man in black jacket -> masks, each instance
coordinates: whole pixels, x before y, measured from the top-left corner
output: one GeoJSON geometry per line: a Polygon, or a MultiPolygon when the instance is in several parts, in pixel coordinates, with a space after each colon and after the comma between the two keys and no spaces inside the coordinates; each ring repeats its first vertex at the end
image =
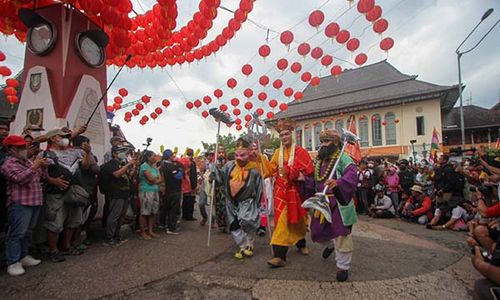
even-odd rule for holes
{"type": "Polygon", "coordinates": [[[463,175],[456,172],[449,162],[449,156],[442,154],[438,160],[439,166],[435,172],[435,187],[437,192],[439,196],[446,194],[445,198],[451,197],[451,195],[460,197],[463,196],[464,179],[463,175]]]}
{"type": "Polygon", "coordinates": [[[173,159],[173,153],[169,148],[163,152],[163,158],[164,160],[160,168],[160,171],[164,179],[165,185],[165,189],[162,198],[162,206],[159,215],[159,224],[167,227],[166,234],[178,234],[177,226],[178,212],[180,208],[181,196],[181,184],[183,176],[183,169],[182,165],[173,159]]]}
{"type": "Polygon", "coordinates": [[[191,186],[191,192],[187,193],[184,193],[183,197],[182,210],[182,219],[188,221],[193,221],[197,220],[193,216],[197,185],[197,171],[196,164],[193,158],[194,153],[192,149],[188,148],[186,152],[187,156],[188,156],[191,163],[190,166],[189,175],[191,186]]]}

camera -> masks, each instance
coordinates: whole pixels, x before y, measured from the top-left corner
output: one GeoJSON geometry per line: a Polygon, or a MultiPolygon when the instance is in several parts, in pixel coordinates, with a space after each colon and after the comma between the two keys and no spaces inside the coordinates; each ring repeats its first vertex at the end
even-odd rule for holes
{"type": "Polygon", "coordinates": [[[151,144],[152,140],[152,138],[148,137],[146,140],[147,143],[150,144],[151,144]]]}

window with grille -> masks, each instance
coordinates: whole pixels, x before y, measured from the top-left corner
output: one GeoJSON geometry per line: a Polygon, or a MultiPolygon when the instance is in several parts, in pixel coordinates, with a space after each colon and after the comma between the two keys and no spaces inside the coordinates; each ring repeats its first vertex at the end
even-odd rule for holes
{"type": "Polygon", "coordinates": [[[416,117],[416,122],[417,134],[418,136],[425,135],[424,117],[425,116],[420,116],[416,117]]]}
{"type": "Polygon", "coordinates": [[[391,112],[389,112],[385,114],[385,122],[386,120],[385,133],[386,145],[392,145],[396,144],[396,133],[395,114],[391,112]]]}
{"type": "Polygon", "coordinates": [[[368,121],[366,117],[364,118],[359,119],[358,124],[359,129],[360,145],[362,147],[367,147],[369,146],[368,133],[368,121]]]}
{"type": "Polygon", "coordinates": [[[373,146],[381,146],[382,144],[382,139],[381,122],[381,118],[379,114],[376,114],[372,116],[372,140],[373,146]]]}

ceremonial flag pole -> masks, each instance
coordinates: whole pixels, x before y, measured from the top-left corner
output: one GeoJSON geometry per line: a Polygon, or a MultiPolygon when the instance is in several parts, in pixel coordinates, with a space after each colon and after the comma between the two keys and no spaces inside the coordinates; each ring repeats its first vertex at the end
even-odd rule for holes
{"type": "MultiPolygon", "coordinates": [[[[216,108],[213,108],[208,111],[215,119],[218,125],[217,133],[216,138],[216,143],[214,159],[214,164],[218,163],[217,162],[217,157],[219,145],[220,129],[221,122],[228,124],[232,124],[233,122],[228,115],[216,108]]],[[[216,180],[215,177],[212,181],[211,191],[211,195],[209,213],[208,233],[207,242],[207,247],[211,246],[210,245],[212,224],[213,204],[215,200],[215,188],[216,180]]]]}

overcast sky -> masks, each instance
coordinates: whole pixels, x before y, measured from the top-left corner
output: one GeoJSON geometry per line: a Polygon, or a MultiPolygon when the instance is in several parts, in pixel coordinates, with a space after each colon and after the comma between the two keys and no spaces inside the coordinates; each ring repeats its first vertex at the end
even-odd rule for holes
{"type": "MultiPolygon", "coordinates": [[[[491,7],[495,9],[494,13],[482,23],[462,49],[466,50],[474,45],[500,17],[500,0],[376,0],[383,10],[383,17],[389,21],[389,29],[382,35],[392,37],[395,42],[394,48],[387,54],[379,49],[380,36],[372,31],[370,24],[357,11],[355,5],[350,11],[347,0],[308,0],[257,0],[249,17],[260,26],[247,21],[228,44],[214,56],[200,62],[161,69],[125,69],[110,90],[109,99],[113,99],[119,88],[125,87],[130,92],[125,102],[137,99],[146,94],[152,97],[152,101],[144,111],[150,114],[166,97],[172,104],[157,120],[141,127],[138,118],[127,124],[123,120],[123,112],[118,112],[115,121],[123,130],[130,141],[139,146],[149,137],[153,138],[153,149],[157,150],[161,144],[169,148],[176,146],[183,150],[186,146],[201,148],[201,141],[215,141],[216,125],[211,118],[204,119],[200,116],[201,110],[186,110],[184,96],[191,101],[212,93],[215,88],[223,88],[225,95],[220,103],[228,103],[231,98],[238,97],[243,104],[246,100],[241,91],[249,87],[253,89],[255,95],[264,90],[256,83],[261,74],[266,74],[273,80],[281,77],[285,84],[279,92],[269,86],[265,90],[270,96],[263,104],[253,99],[254,107],[262,107],[269,111],[268,100],[275,97],[281,103],[289,100],[281,94],[284,88],[289,86],[296,90],[302,90],[306,86],[293,74],[277,70],[275,66],[277,59],[284,57],[290,62],[298,61],[303,64],[303,71],[308,70],[314,75],[325,76],[329,74],[329,69],[323,68],[309,56],[305,59],[299,56],[295,49],[298,44],[292,44],[289,51],[279,41],[275,32],[291,30],[295,33],[295,41],[308,41],[312,47],[321,46],[324,52],[335,57],[334,62],[345,68],[354,68],[354,56],[344,48],[326,38],[322,33],[309,26],[307,19],[310,12],[319,8],[325,13],[325,21],[320,29],[330,22],[335,20],[343,28],[349,29],[351,36],[358,37],[361,42],[360,49],[354,53],[365,52],[368,56],[367,65],[386,59],[404,74],[419,75],[418,79],[441,85],[452,85],[458,83],[456,48],[478,22],[485,11],[491,7]],[[266,35],[272,50],[272,55],[264,60],[256,54],[259,46],[266,43],[266,35]],[[244,63],[250,63],[254,70],[251,76],[245,77],[240,70],[244,63]],[[238,87],[232,91],[224,85],[230,76],[238,80],[238,87]],[[178,89],[168,75],[172,76],[179,88],[178,89]],[[270,29],[268,37],[267,31],[261,27],[270,29]]],[[[464,93],[464,99],[472,98],[472,103],[489,108],[500,100],[500,26],[497,26],[475,51],[462,56],[463,81],[467,87],[464,93]]],[[[16,72],[22,68],[24,46],[12,38],[1,38],[0,49],[7,54],[6,64],[16,72]]],[[[197,9],[199,0],[177,1],[179,8],[178,27],[183,26],[197,9]]],[[[219,9],[217,18],[206,40],[211,41],[232,16],[229,12],[219,9]]],[[[149,0],[134,1],[134,9],[140,13],[152,6],[157,1],[149,0]]],[[[239,0],[222,0],[221,5],[229,9],[237,9],[239,0]]],[[[109,80],[116,73],[117,69],[113,67],[107,69],[109,80]]],[[[237,131],[223,127],[221,134],[237,131]]]]}

